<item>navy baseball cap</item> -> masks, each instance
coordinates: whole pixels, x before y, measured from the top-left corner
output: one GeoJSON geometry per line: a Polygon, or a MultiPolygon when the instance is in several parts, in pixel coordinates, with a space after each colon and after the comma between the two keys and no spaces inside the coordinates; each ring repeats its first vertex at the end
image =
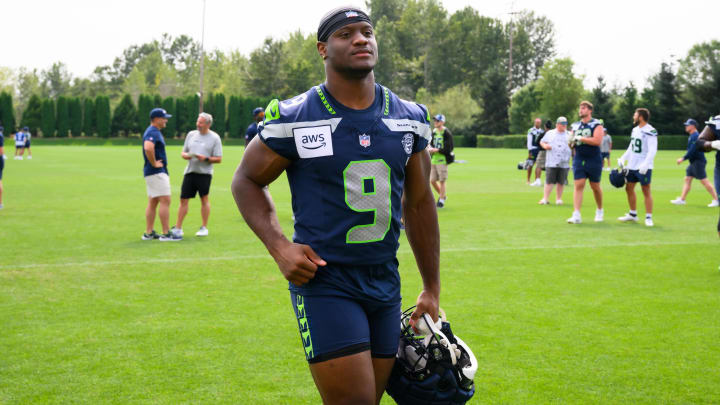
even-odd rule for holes
{"type": "Polygon", "coordinates": [[[684,126],[687,126],[692,125],[696,127],[698,126],[698,125],[697,121],[691,118],[690,118],[685,121],[687,122],[684,122],[684,126]]]}
{"type": "Polygon", "coordinates": [[[255,116],[259,114],[260,112],[264,112],[264,109],[260,107],[256,108],[252,111],[253,116],[255,116]]]}
{"type": "Polygon", "coordinates": [[[29,131],[29,127],[26,126],[24,127],[23,128],[24,131],[29,131]]]}
{"type": "Polygon", "coordinates": [[[439,114],[435,116],[432,118],[436,121],[440,121],[445,122],[445,116],[441,114],[439,114]]]}
{"type": "Polygon", "coordinates": [[[161,108],[155,108],[151,110],[150,114],[150,118],[151,120],[155,118],[170,118],[173,116],[169,114],[167,114],[167,111],[161,108]]]}

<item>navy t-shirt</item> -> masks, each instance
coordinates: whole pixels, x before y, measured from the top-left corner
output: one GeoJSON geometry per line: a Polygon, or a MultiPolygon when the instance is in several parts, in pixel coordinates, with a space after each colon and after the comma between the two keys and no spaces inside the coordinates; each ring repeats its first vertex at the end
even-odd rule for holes
{"type": "Polygon", "coordinates": [[[402,100],[382,86],[376,85],[375,102],[366,110],[354,110],[343,106],[330,95],[324,85],[319,85],[294,98],[281,102],[273,100],[266,110],[266,123],[260,126],[259,138],[275,152],[292,161],[286,170],[292,195],[292,206],[295,217],[294,242],[310,245],[329,264],[368,265],[386,263],[395,259],[399,244],[401,205],[407,163],[411,155],[425,150],[432,136],[427,109],[415,103],[402,100]]]}
{"type": "Polygon", "coordinates": [[[246,141],[246,143],[249,143],[258,133],[258,126],[257,122],[252,122],[247,129],[245,137],[246,141]]]}
{"type": "Polygon", "coordinates": [[[148,141],[153,142],[155,147],[155,160],[157,161],[161,160],[164,166],[160,168],[156,168],[150,165],[144,150],[144,146],[142,151],[144,162],[144,169],[143,167],[144,176],[148,176],[160,173],[168,173],[167,168],[167,161],[164,138],[161,132],[157,127],[150,125],[145,131],[143,137],[143,142],[148,141]]]}

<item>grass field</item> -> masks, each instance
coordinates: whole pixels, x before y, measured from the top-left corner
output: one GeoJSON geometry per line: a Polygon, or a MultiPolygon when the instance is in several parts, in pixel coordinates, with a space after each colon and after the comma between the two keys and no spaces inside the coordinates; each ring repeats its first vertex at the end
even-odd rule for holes
{"type": "MultiPolygon", "coordinates": [[[[314,404],[320,402],[307,368],[285,281],[267,253],[239,216],[229,191],[230,180],[244,149],[226,146],[224,162],[216,168],[211,195],[210,237],[200,239],[192,236],[199,225],[199,201],[192,201],[185,225],[186,239],[179,243],[141,242],[144,227],[145,187],[142,177],[141,147],[35,146],[33,161],[7,160],[3,177],[5,209],[0,210],[0,403],[143,403],[314,404]]],[[[458,158],[469,162],[451,166],[448,205],[439,212],[441,231],[442,304],[457,333],[472,347],[480,363],[473,403],[541,404],[552,403],[652,404],[720,403],[720,276],[716,224],[719,210],[707,208],[710,196],[696,183],[684,208],[668,204],[679,194],[684,170],[673,162],[682,152],[659,152],[654,170],[655,228],[615,221],[627,208],[624,192],[610,187],[604,172],[606,222],[593,224],[594,204],[587,190],[582,225],[567,225],[573,193],[568,189],[565,206],[537,206],[541,190],[527,186],[515,164],[524,157],[521,150],[458,149],[458,158]]],[[[413,304],[421,283],[408,245],[403,236],[399,253],[405,307],[413,304]]],[[[174,197],[170,220],[176,215],[183,167],[179,145],[168,148],[174,197]]],[[[289,194],[284,176],[271,188],[285,231],[291,233],[289,194]]]]}

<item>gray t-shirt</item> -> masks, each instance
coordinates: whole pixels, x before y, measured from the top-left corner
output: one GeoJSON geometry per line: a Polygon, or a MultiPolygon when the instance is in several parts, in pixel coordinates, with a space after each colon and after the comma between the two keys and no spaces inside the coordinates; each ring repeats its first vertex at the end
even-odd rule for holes
{"type": "Polygon", "coordinates": [[[571,155],[571,151],[568,144],[568,132],[559,132],[554,129],[547,132],[547,133],[541,141],[550,145],[551,149],[547,151],[546,162],[546,168],[552,168],[556,167],[565,168],[569,168],[569,163],[571,155]]]}
{"type": "MultiPolygon", "coordinates": [[[[190,154],[200,154],[209,157],[217,157],[222,156],[222,146],[221,139],[217,133],[210,131],[206,134],[202,134],[197,130],[193,130],[186,135],[183,151],[190,154]]],[[[213,165],[209,162],[201,161],[193,156],[189,161],[184,173],[213,174],[213,165]]]]}
{"type": "Polygon", "coordinates": [[[602,139],[601,148],[601,152],[604,153],[609,153],[610,151],[610,146],[612,142],[611,137],[609,134],[605,134],[603,138],[602,139]]]}

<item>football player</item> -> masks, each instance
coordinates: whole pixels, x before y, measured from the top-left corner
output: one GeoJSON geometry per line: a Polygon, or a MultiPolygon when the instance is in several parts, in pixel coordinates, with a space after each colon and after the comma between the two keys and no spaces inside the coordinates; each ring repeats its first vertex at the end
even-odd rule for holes
{"type": "Polygon", "coordinates": [[[626,151],[618,160],[619,168],[627,167],[629,171],[626,177],[626,190],[629,206],[629,212],[617,219],[623,222],[638,222],[635,188],[636,184],[640,182],[646,209],[645,226],[654,226],[652,217],[653,203],[650,185],[654,158],[657,152],[657,131],[648,123],[650,116],[649,110],[644,108],[637,108],[633,116],[635,126],[632,131],[630,143],[626,151]]]}
{"type": "Polygon", "coordinates": [[[415,322],[425,312],[437,321],[440,289],[439,270],[439,233],[435,203],[429,184],[430,157],[425,149],[431,139],[430,114],[424,106],[402,100],[386,88],[376,83],[373,71],[378,59],[378,49],[371,20],[364,11],[351,6],[333,9],[320,20],[317,36],[317,49],[324,62],[327,81],[292,99],[280,102],[273,100],[266,109],[266,118],[256,137],[250,143],[234,176],[232,191],[243,218],[264,244],[287,280],[304,350],[313,379],[324,403],[378,404],[394,364],[400,335],[400,283],[396,256],[402,208],[409,243],[413,250],[424,285],[411,319],[415,322]],[[287,240],[281,229],[267,185],[284,172],[288,175],[295,220],[293,242],[287,240]]]}
{"type": "Polygon", "coordinates": [[[573,215],[566,221],[571,224],[578,224],[582,222],[580,210],[582,205],[584,188],[588,179],[597,205],[595,222],[602,222],[604,218],[602,195],[602,190],[600,186],[600,182],[602,171],[602,157],[600,147],[604,133],[603,126],[600,121],[592,117],[593,105],[588,101],[581,101],[579,108],[579,116],[581,120],[572,124],[571,134],[572,138],[571,143],[575,150],[573,162],[574,187],[573,200],[573,215]]]}

